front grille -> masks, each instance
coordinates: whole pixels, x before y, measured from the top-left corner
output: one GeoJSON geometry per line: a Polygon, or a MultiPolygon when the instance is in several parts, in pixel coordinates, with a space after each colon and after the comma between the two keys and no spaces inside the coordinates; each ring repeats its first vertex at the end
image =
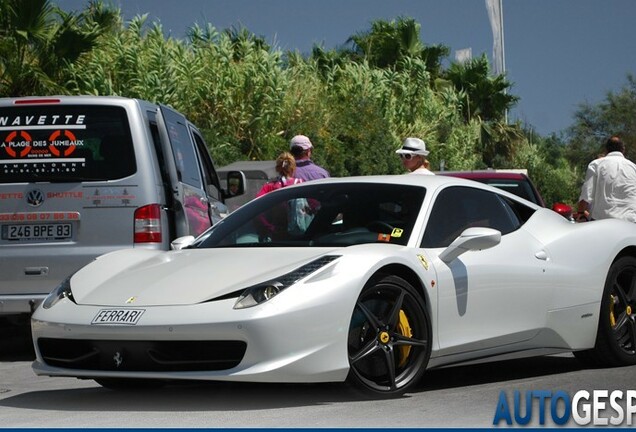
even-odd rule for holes
{"type": "Polygon", "coordinates": [[[195,371],[214,371],[230,369],[237,366],[241,362],[246,350],[246,343],[242,341],[123,341],[101,340],[81,340],[46,338],[39,338],[37,343],[44,362],[49,366],[85,370],[128,371],[162,371],[166,372],[195,371]]]}

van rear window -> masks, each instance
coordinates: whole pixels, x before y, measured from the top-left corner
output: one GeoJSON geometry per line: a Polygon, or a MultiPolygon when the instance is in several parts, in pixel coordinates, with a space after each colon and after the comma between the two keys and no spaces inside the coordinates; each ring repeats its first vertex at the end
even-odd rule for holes
{"type": "Polygon", "coordinates": [[[69,182],[111,180],[128,176],[136,172],[136,164],[128,120],[125,109],[120,107],[80,105],[1,107],[0,113],[0,183],[29,182],[69,182]]]}

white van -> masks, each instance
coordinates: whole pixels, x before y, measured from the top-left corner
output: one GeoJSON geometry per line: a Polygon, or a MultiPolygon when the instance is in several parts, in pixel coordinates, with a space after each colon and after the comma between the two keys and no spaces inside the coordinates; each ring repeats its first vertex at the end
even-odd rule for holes
{"type": "MultiPolygon", "coordinates": [[[[62,280],[99,255],[118,249],[130,247],[169,249],[171,241],[178,237],[199,234],[222,218],[228,212],[224,202],[228,192],[223,190],[201,133],[181,114],[165,106],[129,98],[85,96],[0,98],[0,315],[27,314],[62,280]]],[[[244,191],[243,173],[233,173],[240,182],[239,194],[244,191]]]]}

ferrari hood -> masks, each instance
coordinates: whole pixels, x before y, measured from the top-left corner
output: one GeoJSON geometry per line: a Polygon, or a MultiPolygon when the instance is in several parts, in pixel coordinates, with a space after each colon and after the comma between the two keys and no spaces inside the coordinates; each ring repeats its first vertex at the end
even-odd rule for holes
{"type": "Polygon", "coordinates": [[[283,275],[335,249],[331,248],[282,248],[278,249],[248,248],[233,249],[221,248],[217,249],[187,249],[167,252],[138,249],[123,250],[102,256],[76,273],[71,280],[71,287],[76,304],[120,306],[130,306],[129,299],[134,298],[134,306],[148,306],[194,304],[218,297],[283,275]]]}

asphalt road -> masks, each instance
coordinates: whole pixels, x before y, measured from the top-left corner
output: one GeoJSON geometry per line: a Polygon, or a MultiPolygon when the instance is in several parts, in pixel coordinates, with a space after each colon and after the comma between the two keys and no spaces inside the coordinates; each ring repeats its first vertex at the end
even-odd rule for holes
{"type": "MultiPolygon", "coordinates": [[[[162,427],[211,428],[263,427],[274,428],[323,428],[492,427],[501,390],[506,392],[512,414],[513,391],[521,392],[542,390],[567,392],[571,395],[581,390],[605,389],[611,391],[636,389],[636,366],[610,369],[586,369],[570,355],[505,361],[481,365],[459,367],[429,371],[420,385],[412,392],[399,399],[387,400],[362,400],[338,384],[308,385],[283,385],[232,383],[189,383],[170,386],[157,390],[120,392],[103,389],[94,382],[67,378],[36,377],[29,366],[34,357],[27,326],[10,326],[0,322],[0,428],[53,427],[131,427],[154,428],[162,427]]],[[[539,425],[539,402],[534,399],[531,426],[539,425]]],[[[545,425],[555,426],[551,419],[547,401],[545,425]]],[[[576,426],[571,419],[567,426],[576,426]]],[[[498,426],[507,427],[503,420],[498,426]]]]}

